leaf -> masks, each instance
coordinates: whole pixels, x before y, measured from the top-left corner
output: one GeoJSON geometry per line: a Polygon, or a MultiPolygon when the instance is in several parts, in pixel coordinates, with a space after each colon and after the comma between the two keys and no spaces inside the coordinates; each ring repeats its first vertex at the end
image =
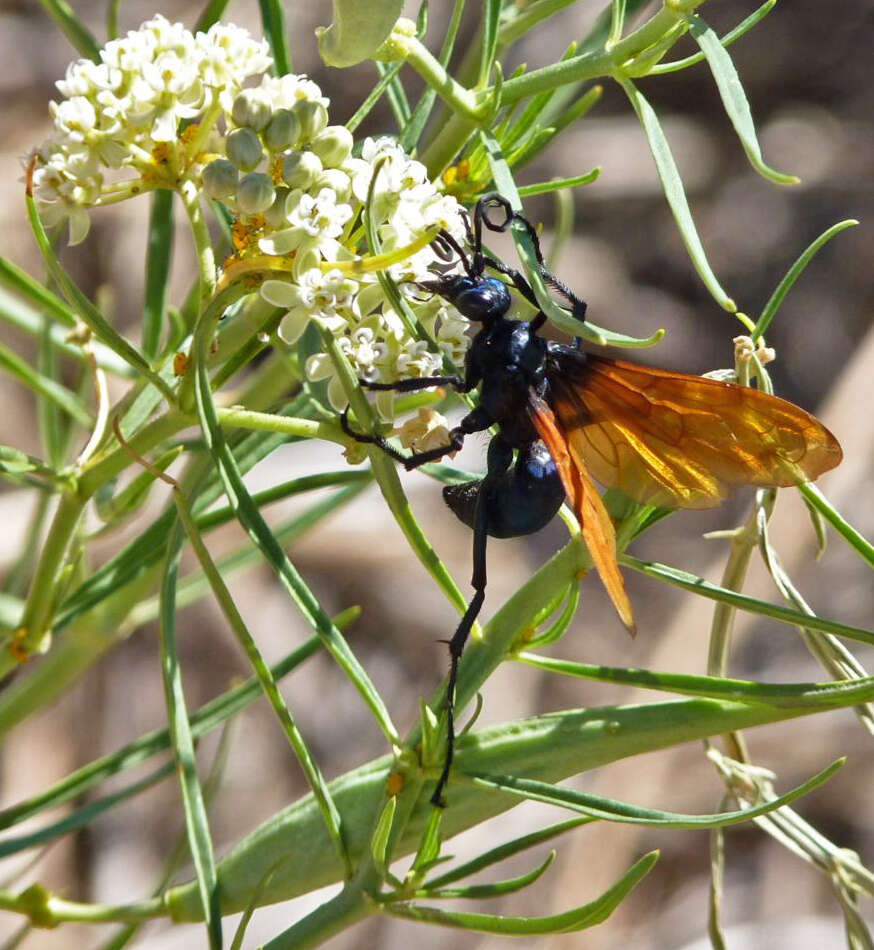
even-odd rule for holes
{"type": "Polygon", "coordinates": [[[545,917],[520,917],[446,911],[436,908],[412,904],[402,905],[386,905],[385,912],[394,916],[435,924],[494,934],[521,936],[575,932],[603,922],[651,869],[658,858],[658,852],[650,852],[633,865],[611,888],[595,901],[564,913],[545,917]]]}
{"type": "Polygon", "coordinates": [[[264,35],[269,44],[274,63],[273,73],[277,76],[284,76],[292,71],[291,57],[289,49],[285,21],[285,12],[281,0],[259,0],[259,5],[264,35]]]}
{"type": "Polygon", "coordinates": [[[833,225],[815,239],[802,253],[793,264],[767,302],[751,334],[753,341],[757,340],[767,331],[775,316],[777,311],[791,288],[820,248],[842,231],[860,224],[856,219],[847,219],[833,225]]]}
{"type": "MultiPolygon", "coordinates": [[[[647,346],[661,338],[663,331],[659,331],[647,340],[640,340],[606,331],[587,320],[583,323],[576,319],[552,298],[541,277],[535,251],[526,229],[514,227],[512,232],[517,252],[524,265],[524,270],[542,310],[556,326],[572,336],[581,336],[598,345],[607,345],[608,340],[612,345],[626,345],[647,346]]],[[[514,210],[521,211],[522,205],[512,173],[497,141],[491,134],[481,129],[480,134],[487,153],[496,189],[509,200],[514,210]]]]}
{"type": "Polygon", "coordinates": [[[403,0],[370,0],[365,4],[357,0],[333,0],[333,20],[330,26],[317,28],[316,32],[320,56],[327,66],[344,67],[353,65],[371,57],[388,38],[403,10],[403,0]]]}
{"type": "Polygon", "coordinates": [[[694,267],[708,290],[719,305],[731,313],[737,310],[736,304],[723,290],[711,268],[693,220],[681,178],[669,145],[656,115],[649,103],[630,80],[619,76],[617,80],[627,95],[643,127],[668,203],[694,267]]]}
{"type": "Polygon", "coordinates": [[[539,879],[552,864],[556,856],[554,849],[547,856],[542,863],[530,871],[516,877],[490,883],[449,888],[436,889],[429,887],[423,888],[418,896],[434,899],[487,899],[502,896],[519,891],[529,886],[539,879]]]}
{"type": "Polygon", "coordinates": [[[620,564],[699,595],[744,610],[786,623],[868,644],[874,646],[874,632],[776,605],[713,584],[696,575],[659,563],[643,561],[623,553],[619,558],[620,564]]]}
{"type": "Polygon", "coordinates": [[[735,129],[753,168],[761,175],[774,183],[786,185],[799,183],[800,178],[778,172],[771,168],[763,161],[749,105],[741,82],[730,56],[711,27],[697,15],[685,15],[685,19],[690,31],[706,57],[727,114],[735,129]]]}
{"type": "Polygon", "coordinates": [[[833,527],[836,532],[843,538],[870,567],[874,569],[874,546],[844,518],[815,485],[807,483],[799,486],[799,490],[806,502],[833,527]]]}
{"type": "Polygon", "coordinates": [[[595,820],[587,817],[580,817],[566,820],[529,834],[512,840],[493,849],[429,881],[427,886],[439,888],[469,876],[525,850],[538,845],[568,831],[589,823],[595,820]]]}
{"type": "Polygon", "coordinates": [[[198,775],[194,745],[185,703],[176,641],[175,608],[176,581],[183,537],[181,525],[177,519],[171,528],[161,586],[161,607],[160,624],[161,666],[164,684],[169,730],[181,789],[187,834],[197,876],[199,893],[211,950],[222,950],[222,925],[214,856],[207,815],[198,775]]]}
{"type": "Polygon", "coordinates": [[[155,360],[160,354],[162,329],[173,244],[173,191],[158,188],[152,195],[147,245],[145,298],[142,325],[142,348],[146,359],[155,360]]]}
{"type": "Polygon", "coordinates": [[[502,4],[500,0],[484,0],[481,24],[482,40],[478,85],[483,88],[487,84],[492,72],[496,57],[498,37],[498,28],[500,20],[502,4]]]}
{"type": "Polygon", "coordinates": [[[681,814],[631,805],[627,803],[535,780],[506,775],[493,775],[466,771],[466,776],[481,786],[495,789],[527,799],[566,808],[583,814],[591,818],[620,823],[677,828],[712,828],[733,825],[764,815],[803,796],[829,779],[844,763],[845,759],[839,759],[804,783],[784,794],[752,807],[733,811],[702,815],[681,814]]]}

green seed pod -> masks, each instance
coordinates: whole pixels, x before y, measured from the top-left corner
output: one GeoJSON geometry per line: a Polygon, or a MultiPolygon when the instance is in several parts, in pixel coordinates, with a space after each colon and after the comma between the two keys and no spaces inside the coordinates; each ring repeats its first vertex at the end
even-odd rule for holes
{"type": "Polygon", "coordinates": [[[327,188],[335,193],[337,202],[343,203],[348,201],[351,195],[351,182],[348,175],[340,169],[333,169],[329,168],[324,170],[318,177],[315,182],[315,188],[312,190],[319,190],[323,188],[327,188]]]}
{"type": "Polygon", "coordinates": [[[293,111],[286,109],[281,109],[274,114],[264,133],[264,141],[268,149],[273,152],[279,152],[297,143],[301,133],[301,127],[299,118],[293,111]]]}
{"type": "Polygon", "coordinates": [[[294,105],[293,110],[300,122],[301,130],[301,137],[303,141],[310,141],[326,127],[328,119],[327,109],[319,103],[311,100],[301,100],[294,105]]]}
{"type": "Polygon", "coordinates": [[[204,190],[209,197],[215,199],[220,199],[232,196],[236,193],[239,177],[239,173],[234,164],[226,159],[216,159],[203,168],[202,177],[204,190]]]}
{"type": "Polygon", "coordinates": [[[281,187],[276,190],[276,196],[274,202],[264,213],[265,223],[268,227],[275,229],[281,228],[287,225],[286,206],[287,199],[289,192],[288,188],[281,187]]]}
{"type": "Polygon", "coordinates": [[[256,168],[262,159],[263,152],[261,144],[256,133],[249,128],[237,128],[229,133],[226,139],[226,150],[228,158],[236,167],[243,171],[248,172],[256,168]]]}
{"type": "Polygon", "coordinates": [[[256,89],[245,89],[234,100],[232,108],[232,117],[238,126],[247,127],[259,132],[266,128],[272,117],[272,108],[263,91],[256,89]]]}
{"type": "Polygon", "coordinates": [[[320,159],[311,152],[294,151],[286,155],[283,164],[282,179],[291,188],[307,189],[312,185],[322,172],[323,168],[320,159]]]}
{"type": "Polygon", "coordinates": [[[273,204],[276,194],[274,186],[268,175],[261,173],[247,174],[240,182],[237,192],[237,205],[240,211],[246,214],[258,214],[266,211],[273,204]]]}
{"type": "Polygon", "coordinates": [[[353,146],[353,137],[351,132],[343,126],[328,126],[311,141],[311,149],[321,160],[324,166],[335,168],[344,162],[350,154],[353,146]]]}

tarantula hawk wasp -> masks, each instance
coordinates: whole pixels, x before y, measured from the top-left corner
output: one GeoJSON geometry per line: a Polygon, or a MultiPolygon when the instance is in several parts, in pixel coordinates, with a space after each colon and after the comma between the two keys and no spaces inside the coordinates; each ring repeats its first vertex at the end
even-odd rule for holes
{"type": "Polygon", "coordinates": [[[441,806],[454,754],[454,702],[459,659],[485,597],[487,537],[515,537],[541,530],[555,515],[566,497],[572,505],[595,567],[625,627],[634,634],[634,617],[617,561],[615,530],[592,478],[641,504],[703,509],[721,504],[733,485],[789,486],[812,480],[839,463],[843,454],[836,439],[816,418],[793,404],[750,387],[618,361],[583,351],[579,337],[571,347],[538,336],[547,319],[524,275],[483,253],[482,228],[502,233],[518,221],[532,238],[542,279],[570,303],[573,315],[583,322],[587,305],[545,267],[534,226],[502,196],[493,192],[479,199],[467,228],[470,254],[446,231],[434,241],[443,256],[456,254],[465,272],[417,282],[419,289],[440,295],[471,321],[481,324],[467,352],[464,376],[431,376],[378,384],[360,380],[366,389],[405,392],[446,385],[463,394],[478,388],[479,402],[450,432],[448,444],[406,456],[382,437],[353,431],[345,410],[340,419],[345,432],[359,442],[374,444],[410,470],[460,449],[467,435],[498,427],[488,447],[485,477],[443,489],[444,500],[459,519],[473,529],[473,596],[449,644],[450,666],[446,692],[447,748],[443,769],[430,801],[441,806]],[[538,311],[531,321],[507,319],[512,300],[508,284],[485,270],[502,275],[538,311]],[[493,207],[504,212],[501,222],[489,218],[493,207]]]}

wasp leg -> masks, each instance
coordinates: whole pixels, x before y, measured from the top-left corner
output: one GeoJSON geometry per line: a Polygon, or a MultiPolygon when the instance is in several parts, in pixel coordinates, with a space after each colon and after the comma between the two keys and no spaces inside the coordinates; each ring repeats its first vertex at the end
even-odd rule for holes
{"type": "Polygon", "coordinates": [[[455,750],[455,729],[454,706],[459,661],[473,625],[484,602],[486,583],[486,550],[488,513],[484,488],[485,482],[480,488],[476,509],[473,542],[473,566],[472,585],[475,592],[454,634],[449,642],[450,667],[446,691],[447,743],[444,765],[436,787],[430,800],[433,805],[444,808],[443,792],[449,778],[455,750]]]}
{"type": "Polygon", "coordinates": [[[447,732],[447,749],[442,772],[430,801],[439,808],[444,806],[443,792],[448,780],[453,760],[455,747],[455,727],[454,708],[459,662],[473,625],[484,602],[487,579],[486,560],[487,539],[489,531],[489,495],[495,482],[501,479],[512,461],[512,449],[497,435],[489,445],[487,474],[480,484],[476,505],[473,528],[473,568],[471,584],[474,590],[474,595],[449,643],[450,665],[446,694],[447,732]]]}
{"type": "Polygon", "coordinates": [[[448,385],[459,391],[466,391],[464,381],[459,375],[449,375],[445,376],[436,376],[412,378],[386,383],[371,382],[359,378],[360,387],[373,391],[385,391],[408,392],[448,385]]]}
{"type": "Polygon", "coordinates": [[[405,455],[393,447],[384,437],[355,431],[348,422],[348,407],[340,414],[340,423],[344,433],[359,443],[376,445],[389,456],[403,465],[409,471],[429,462],[438,460],[449,453],[458,451],[462,448],[465,436],[472,433],[487,430],[492,424],[492,420],[480,409],[475,409],[463,418],[459,425],[449,430],[449,443],[421,452],[405,455]]]}

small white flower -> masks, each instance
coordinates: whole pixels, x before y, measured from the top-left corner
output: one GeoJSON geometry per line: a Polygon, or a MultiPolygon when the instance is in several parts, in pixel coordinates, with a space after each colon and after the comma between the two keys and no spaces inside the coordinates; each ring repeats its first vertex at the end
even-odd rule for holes
{"type": "MultiPolygon", "coordinates": [[[[409,419],[398,428],[394,429],[391,434],[399,437],[403,446],[417,453],[426,451],[449,444],[449,427],[445,418],[438,412],[430,408],[419,408],[417,416],[409,419]]],[[[449,451],[447,457],[452,458],[458,453],[449,451]]]]}

